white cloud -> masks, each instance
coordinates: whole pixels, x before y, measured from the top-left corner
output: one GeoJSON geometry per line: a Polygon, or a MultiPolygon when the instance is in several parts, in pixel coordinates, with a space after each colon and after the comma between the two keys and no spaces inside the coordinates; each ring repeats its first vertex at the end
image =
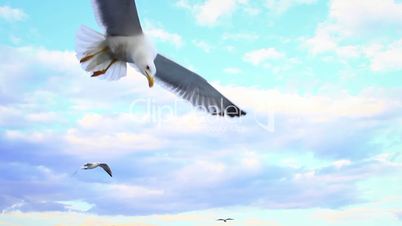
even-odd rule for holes
{"type": "Polygon", "coordinates": [[[5,138],[6,138],[10,140],[16,140],[28,142],[37,143],[41,143],[45,142],[50,139],[55,139],[57,136],[48,131],[27,132],[25,132],[18,130],[6,130],[4,134],[5,138]]]}
{"type": "Polygon", "coordinates": [[[385,71],[402,70],[402,39],[400,40],[389,44],[389,46],[385,48],[380,46],[370,46],[366,48],[366,56],[370,59],[371,63],[371,69],[374,71],[385,71]]]}
{"type": "Polygon", "coordinates": [[[231,15],[235,10],[238,4],[247,4],[248,0],[206,0],[202,3],[194,5],[192,5],[185,0],[179,0],[176,4],[177,6],[188,10],[192,12],[195,16],[196,20],[200,25],[207,26],[213,26],[217,24],[221,18],[231,15]]]}
{"type": "Polygon", "coordinates": [[[317,27],[315,35],[312,37],[304,40],[304,46],[307,47],[312,54],[334,53],[342,60],[361,57],[370,60],[370,69],[375,72],[383,71],[402,70],[400,53],[401,45],[401,41],[397,40],[392,40],[381,38],[388,35],[391,30],[400,31],[402,24],[402,3],[391,0],[373,0],[367,1],[353,0],[349,1],[337,0],[330,1],[329,14],[327,19],[317,27]],[[358,45],[353,40],[357,39],[362,40],[358,45]]]}
{"type": "Polygon", "coordinates": [[[248,15],[252,16],[256,16],[260,14],[261,13],[261,9],[256,7],[253,7],[245,5],[243,9],[248,15]]]}
{"type": "Polygon", "coordinates": [[[22,21],[27,18],[27,14],[22,10],[20,9],[14,8],[7,6],[0,6],[0,18],[2,18],[9,22],[18,21],[22,21]]]}
{"type": "Polygon", "coordinates": [[[361,46],[349,45],[340,46],[338,42],[327,30],[330,27],[319,27],[316,32],[315,36],[305,40],[304,47],[307,47],[312,54],[317,55],[323,53],[333,52],[342,59],[348,59],[360,57],[362,53],[361,46]]]}
{"type": "Polygon", "coordinates": [[[212,46],[207,42],[203,40],[193,40],[193,43],[194,45],[202,50],[207,53],[210,53],[212,49],[212,46]]]}
{"type": "Polygon", "coordinates": [[[402,25],[402,3],[399,3],[393,0],[370,0],[366,1],[354,0],[347,1],[341,0],[334,0],[330,1],[328,18],[324,22],[320,24],[316,32],[315,39],[320,40],[325,43],[325,42],[340,41],[348,37],[357,37],[375,35],[381,35],[387,32],[387,30],[400,28],[402,25]]]}
{"type": "Polygon", "coordinates": [[[62,201],[56,202],[65,205],[66,209],[70,210],[68,211],[81,212],[86,212],[95,206],[95,205],[79,200],[73,200],[69,201],[62,201]]]}
{"type": "Polygon", "coordinates": [[[189,0],[177,0],[176,3],[176,4],[179,8],[183,8],[189,10],[191,10],[193,6],[187,1],[189,0]]]}
{"type": "Polygon", "coordinates": [[[322,95],[301,95],[294,93],[286,93],[275,90],[267,90],[254,88],[236,87],[225,87],[219,86],[220,89],[229,95],[235,97],[239,104],[260,113],[273,112],[280,114],[298,116],[309,118],[313,120],[322,121],[334,120],[338,118],[347,117],[351,118],[372,117],[379,115],[385,112],[390,108],[397,108],[402,107],[401,104],[391,100],[386,100],[376,97],[376,91],[364,93],[356,96],[348,94],[343,94],[337,93],[338,96],[322,95]]]}
{"type": "Polygon", "coordinates": [[[278,13],[282,13],[289,9],[290,8],[297,5],[308,4],[312,4],[318,1],[316,0],[267,0],[266,2],[268,9],[278,13]]]}
{"type": "Polygon", "coordinates": [[[11,121],[15,121],[19,119],[19,117],[23,117],[21,111],[15,108],[3,106],[0,106],[0,125],[5,125],[11,122],[11,121]]]}
{"type": "Polygon", "coordinates": [[[167,31],[161,28],[158,28],[154,27],[146,30],[146,34],[153,38],[161,40],[161,41],[170,43],[176,46],[176,47],[180,47],[183,45],[183,41],[182,37],[178,34],[174,33],[170,33],[167,31]]]}
{"type": "Polygon", "coordinates": [[[130,215],[126,216],[105,216],[88,213],[76,212],[35,212],[27,213],[11,210],[4,214],[5,219],[0,222],[8,226],[17,226],[14,219],[25,220],[32,223],[28,223],[23,226],[44,225],[50,221],[57,225],[82,226],[84,221],[86,225],[107,226],[131,226],[129,225],[141,226],[179,225],[177,222],[187,225],[196,226],[203,226],[207,225],[220,226],[219,222],[213,223],[214,220],[222,217],[222,215],[244,215],[243,219],[235,219],[241,225],[264,226],[270,225],[273,226],[284,226],[271,219],[255,219],[255,212],[264,212],[265,210],[250,208],[226,208],[224,209],[212,209],[182,213],[177,213],[161,214],[146,216],[134,216],[130,215]]]}
{"type": "Polygon", "coordinates": [[[340,60],[345,62],[350,59],[362,58],[366,58],[370,63],[370,69],[374,72],[385,72],[402,70],[402,40],[391,42],[386,45],[377,43],[364,45],[343,45],[339,42],[335,40],[328,34],[322,35],[318,33],[313,37],[305,41],[304,46],[308,48],[310,52],[314,55],[324,54],[328,54],[332,53],[339,57],[340,60]]]}
{"type": "Polygon", "coordinates": [[[343,1],[345,0],[332,0],[330,3],[330,10],[329,17],[337,28],[336,31],[345,36],[354,35],[359,35],[360,32],[367,31],[373,32],[382,30],[388,26],[402,26],[402,3],[392,0],[369,0],[365,1],[357,0],[343,1]]]}
{"type": "Polygon", "coordinates": [[[234,0],[208,0],[203,4],[198,6],[197,9],[197,14],[196,18],[198,22],[202,25],[215,25],[219,18],[232,12],[234,9],[236,5],[236,1],[234,0]]]}
{"type": "Polygon", "coordinates": [[[111,184],[106,186],[103,184],[97,184],[98,191],[99,191],[109,197],[119,199],[125,200],[130,199],[146,199],[147,197],[160,196],[164,195],[164,191],[163,190],[148,188],[140,186],[133,185],[127,184],[111,184]]]}
{"type": "Polygon", "coordinates": [[[344,45],[346,46],[339,47],[336,51],[337,55],[341,58],[346,59],[350,59],[359,57],[361,54],[361,48],[358,46],[348,45],[344,45]]]}
{"type": "Polygon", "coordinates": [[[205,160],[200,160],[188,165],[178,171],[175,175],[175,177],[180,184],[186,184],[186,187],[191,186],[197,186],[195,187],[204,186],[210,186],[213,184],[217,184],[222,182],[223,180],[228,179],[228,168],[224,163],[220,162],[216,162],[205,160]]]}
{"type": "Polygon", "coordinates": [[[315,34],[314,36],[310,38],[305,40],[304,45],[309,48],[310,52],[314,54],[316,54],[329,51],[334,51],[337,47],[337,42],[333,36],[332,38],[331,32],[332,26],[328,26],[320,25],[317,29],[315,34]]]}
{"type": "Polygon", "coordinates": [[[39,112],[37,113],[33,113],[27,114],[26,118],[28,121],[41,123],[45,123],[56,122],[62,120],[60,117],[60,115],[54,112],[39,112]]]}
{"type": "MultiPolygon", "coordinates": [[[[162,145],[163,141],[158,140],[153,136],[143,133],[124,131],[107,133],[99,131],[100,132],[81,131],[77,129],[70,129],[64,136],[64,140],[66,147],[65,149],[67,153],[79,156],[90,156],[96,153],[96,154],[106,156],[120,156],[129,153],[133,153],[137,150],[140,151],[155,150],[163,146],[162,145]]],[[[133,127],[133,124],[129,125],[133,127]]]]}
{"type": "Polygon", "coordinates": [[[334,162],[333,161],[333,166],[334,164],[335,168],[339,169],[344,167],[347,166],[351,165],[353,163],[349,160],[338,160],[334,162]]]}
{"type": "Polygon", "coordinates": [[[250,63],[254,65],[260,65],[269,60],[275,60],[284,58],[285,55],[274,48],[263,48],[265,49],[260,49],[245,53],[243,58],[245,61],[250,63]]]}
{"type": "MultiPolygon", "coordinates": [[[[349,223],[353,221],[360,222],[367,221],[367,223],[372,222],[380,222],[384,219],[393,215],[392,212],[397,210],[397,208],[383,208],[381,202],[377,203],[371,203],[366,207],[353,206],[342,209],[332,210],[328,209],[324,210],[325,209],[317,210],[314,215],[317,219],[321,219],[325,220],[326,224],[340,225],[344,225],[349,223]]],[[[396,225],[401,224],[398,222],[394,219],[390,220],[391,222],[395,222],[396,225]]],[[[395,201],[401,201],[397,197],[395,201]]],[[[387,203],[390,201],[381,201],[387,203]]]]}
{"type": "Polygon", "coordinates": [[[236,47],[235,47],[231,45],[228,45],[223,48],[227,51],[227,52],[232,53],[236,51],[236,47]]]}
{"type": "Polygon", "coordinates": [[[229,68],[225,68],[224,71],[225,73],[230,74],[236,75],[241,73],[243,71],[239,68],[235,67],[227,67],[229,68]]]}
{"type": "Polygon", "coordinates": [[[223,40],[243,41],[255,41],[261,37],[257,34],[253,33],[224,33],[222,39],[223,37],[223,40]]]}

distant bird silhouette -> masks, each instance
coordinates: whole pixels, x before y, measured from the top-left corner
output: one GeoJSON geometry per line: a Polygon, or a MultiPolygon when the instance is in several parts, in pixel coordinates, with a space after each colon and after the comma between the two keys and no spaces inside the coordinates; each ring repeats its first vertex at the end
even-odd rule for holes
{"type": "Polygon", "coordinates": [[[80,169],[86,170],[93,169],[99,167],[103,168],[103,170],[105,170],[110,176],[111,178],[112,176],[112,172],[109,166],[105,163],[87,163],[80,169]]]}
{"type": "Polygon", "coordinates": [[[225,219],[217,219],[217,221],[222,221],[226,223],[228,221],[235,220],[231,218],[227,218],[225,219]]]}

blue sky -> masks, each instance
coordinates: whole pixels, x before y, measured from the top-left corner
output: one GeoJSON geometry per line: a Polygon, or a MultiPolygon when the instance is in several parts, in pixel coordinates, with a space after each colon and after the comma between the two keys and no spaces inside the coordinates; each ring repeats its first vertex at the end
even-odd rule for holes
{"type": "Polygon", "coordinates": [[[214,0],[136,1],[143,27],[159,51],[202,75],[227,96],[249,113],[246,118],[232,120],[217,118],[199,112],[159,86],[149,90],[143,77],[131,68],[126,77],[116,82],[93,79],[81,69],[74,52],[75,34],[81,23],[102,32],[94,17],[90,1],[63,1],[14,1],[0,1],[0,168],[0,225],[153,225],[218,225],[215,219],[228,216],[237,219],[231,225],[267,225],[290,226],[304,224],[313,225],[402,225],[402,181],[402,117],[402,77],[402,3],[394,0],[330,0],[214,0]],[[114,177],[109,179],[101,170],[75,172],[84,162],[107,161],[113,169],[114,177]]]}

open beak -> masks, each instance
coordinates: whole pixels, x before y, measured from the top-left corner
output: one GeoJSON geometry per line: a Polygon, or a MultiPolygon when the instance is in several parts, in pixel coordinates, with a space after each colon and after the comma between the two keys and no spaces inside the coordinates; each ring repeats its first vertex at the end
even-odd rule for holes
{"type": "Polygon", "coordinates": [[[145,70],[146,76],[148,81],[149,87],[150,88],[152,88],[154,84],[154,78],[152,74],[147,70],[145,70]]]}

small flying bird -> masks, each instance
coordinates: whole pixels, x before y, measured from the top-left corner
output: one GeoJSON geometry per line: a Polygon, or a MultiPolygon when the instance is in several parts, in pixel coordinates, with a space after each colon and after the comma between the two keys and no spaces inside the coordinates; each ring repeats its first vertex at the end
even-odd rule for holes
{"type": "Polygon", "coordinates": [[[109,166],[105,163],[87,163],[80,169],[87,170],[94,169],[98,167],[104,168],[102,169],[111,176],[109,177],[112,177],[112,172],[109,166]]]}
{"type": "Polygon", "coordinates": [[[228,221],[235,220],[231,218],[227,218],[225,219],[217,219],[217,221],[222,221],[226,223],[228,221]]]}
{"type": "Polygon", "coordinates": [[[82,25],[77,35],[77,43],[76,48],[77,56],[84,70],[91,73],[93,77],[99,77],[111,80],[117,80],[125,76],[127,72],[127,63],[137,68],[139,72],[147,78],[149,87],[153,87],[154,83],[154,77],[164,86],[194,105],[214,115],[234,117],[239,117],[247,114],[235,105],[207,82],[204,78],[176,63],[170,59],[156,52],[153,46],[143,31],[140,23],[135,0],[93,0],[96,17],[99,23],[105,27],[106,34],[104,35],[82,25]]]}

